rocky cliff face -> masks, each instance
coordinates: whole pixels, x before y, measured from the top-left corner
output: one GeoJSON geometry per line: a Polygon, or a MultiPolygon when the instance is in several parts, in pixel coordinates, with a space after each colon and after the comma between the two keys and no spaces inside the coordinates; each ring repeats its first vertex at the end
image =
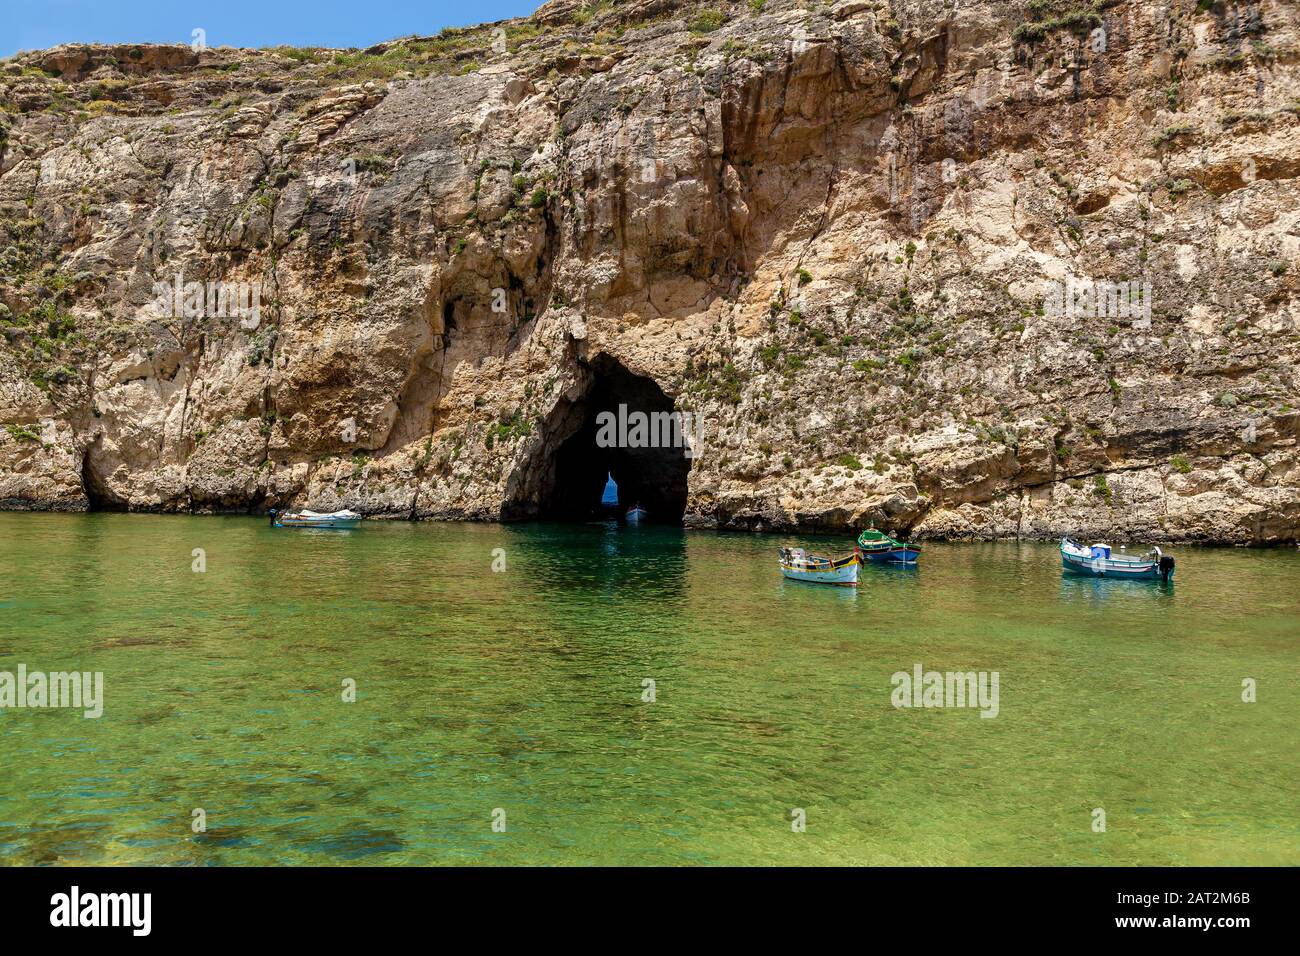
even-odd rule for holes
{"type": "Polygon", "coordinates": [[[922,0],[687,4],[684,0],[551,1],[532,17],[352,51],[72,45],[0,62],[0,503],[9,508],[207,511],[298,504],[392,516],[489,519],[560,516],[571,489],[603,482],[606,463],[587,454],[594,411],[616,405],[692,412],[704,428],[693,458],[645,453],[613,466],[660,510],[697,527],[834,529],[872,524],[932,536],[1087,535],[1264,543],[1300,537],[1297,289],[1300,281],[1300,10],[1292,3],[922,0]],[[1148,312],[1051,295],[1072,280],[1149,283],[1148,312]]]}

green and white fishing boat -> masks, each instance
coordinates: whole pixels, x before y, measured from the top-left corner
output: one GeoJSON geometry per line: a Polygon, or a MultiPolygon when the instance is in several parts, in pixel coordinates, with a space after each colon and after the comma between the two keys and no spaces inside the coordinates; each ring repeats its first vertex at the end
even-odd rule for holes
{"type": "Polygon", "coordinates": [[[874,563],[915,564],[920,554],[921,548],[918,544],[905,543],[874,529],[862,531],[858,537],[858,544],[864,559],[874,563]]]}

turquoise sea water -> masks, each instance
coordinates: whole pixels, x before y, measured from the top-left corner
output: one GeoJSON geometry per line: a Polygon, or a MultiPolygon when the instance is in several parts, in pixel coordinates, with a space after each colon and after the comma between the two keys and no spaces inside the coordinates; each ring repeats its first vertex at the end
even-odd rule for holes
{"type": "Polygon", "coordinates": [[[0,712],[0,861],[11,864],[682,864],[1294,864],[1300,861],[1297,776],[1300,625],[1300,553],[1180,548],[1174,586],[1064,578],[1052,544],[929,544],[917,570],[866,567],[856,591],[783,582],[774,552],[784,542],[847,551],[850,540],[683,532],[659,527],[367,523],[354,533],[273,529],[257,518],[0,513],[0,669],[103,671],[106,703],[98,721],[65,709],[0,712]],[[985,720],[976,709],[892,707],[892,673],[924,669],[999,672],[999,715],[985,720]],[[1257,702],[1242,702],[1243,679],[1257,681],[1257,702]],[[203,809],[208,831],[193,833],[194,810],[203,809]],[[805,811],[806,832],[791,829],[794,809],[805,811]],[[193,548],[203,548],[207,571],[195,573],[193,548]],[[1106,832],[1092,830],[1096,808],[1106,811],[1106,832]],[[342,700],[346,680],[356,681],[356,702],[342,700]]]}

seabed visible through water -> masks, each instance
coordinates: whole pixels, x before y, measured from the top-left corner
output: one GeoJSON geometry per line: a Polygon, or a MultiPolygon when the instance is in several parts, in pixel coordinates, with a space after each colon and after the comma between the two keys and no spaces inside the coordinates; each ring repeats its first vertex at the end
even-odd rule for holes
{"type": "Polygon", "coordinates": [[[66,708],[0,712],[0,860],[12,864],[582,864],[1294,864],[1300,861],[1296,781],[1300,555],[1294,550],[1180,549],[1174,585],[1064,577],[1054,544],[927,544],[919,568],[864,567],[857,589],[821,588],[782,580],[775,551],[783,542],[846,551],[852,541],[702,532],[650,526],[368,522],[356,532],[285,531],[252,517],[0,513],[0,669],[103,672],[103,716],[93,720],[66,708]],[[894,707],[892,674],[923,670],[998,673],[998,709],[990,720],[976,707],[894,707]],[[1258,688],[1255,703],[1242,701],[1247,678],[1258,688]]]}

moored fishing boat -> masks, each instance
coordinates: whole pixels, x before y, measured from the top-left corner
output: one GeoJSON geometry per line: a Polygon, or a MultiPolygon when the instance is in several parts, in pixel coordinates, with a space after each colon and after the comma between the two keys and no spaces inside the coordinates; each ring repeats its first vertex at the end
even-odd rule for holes
{"type": "Polygon", "coordinates": [[[626,512],[626,521],[633,524],[643,522],[647,517],[647,511],[637,503],[626,512]]]}
{"type": "Polygon", "coordinates": [[[1061,541],[1060,548],[1063,567],[1066,572],[1090,576],[1122,579],[1170,581],[1174,572],[1175,562],[1172,557],[1164,555],[1159,547],[1154,546],[1143,555],[1114,554],[1110,546],[1103,543],[1095,543],[1086,547],[1065,536],[1061,541]]]}
{"type": "Polygon", "coordinates": [[[305,509],[299,512],[289,512],[281,513],[273,509],[269,513],[273,527],[291,527],[341,529],[355,528],[362,521],[363,515],[346,509],[329,513],[320,513],[305,509]]]}
{"type": "Polygon", "coordinates": [[[921,551],[920,545],[902,542],[874,529],[869,529],[860,533],[857,542],[864,558],[875,563],[915,564],[921,551]]]}
{"type": "Polygon", "coordinates": [[[781,548],[779,552],[781,572],[786,578],[805,582],[849,586],[853,586],[857,583],[860,558],[857,552],[838,559],[832,559],[817,555],[808,554],[803,548],[781,548]]]}

